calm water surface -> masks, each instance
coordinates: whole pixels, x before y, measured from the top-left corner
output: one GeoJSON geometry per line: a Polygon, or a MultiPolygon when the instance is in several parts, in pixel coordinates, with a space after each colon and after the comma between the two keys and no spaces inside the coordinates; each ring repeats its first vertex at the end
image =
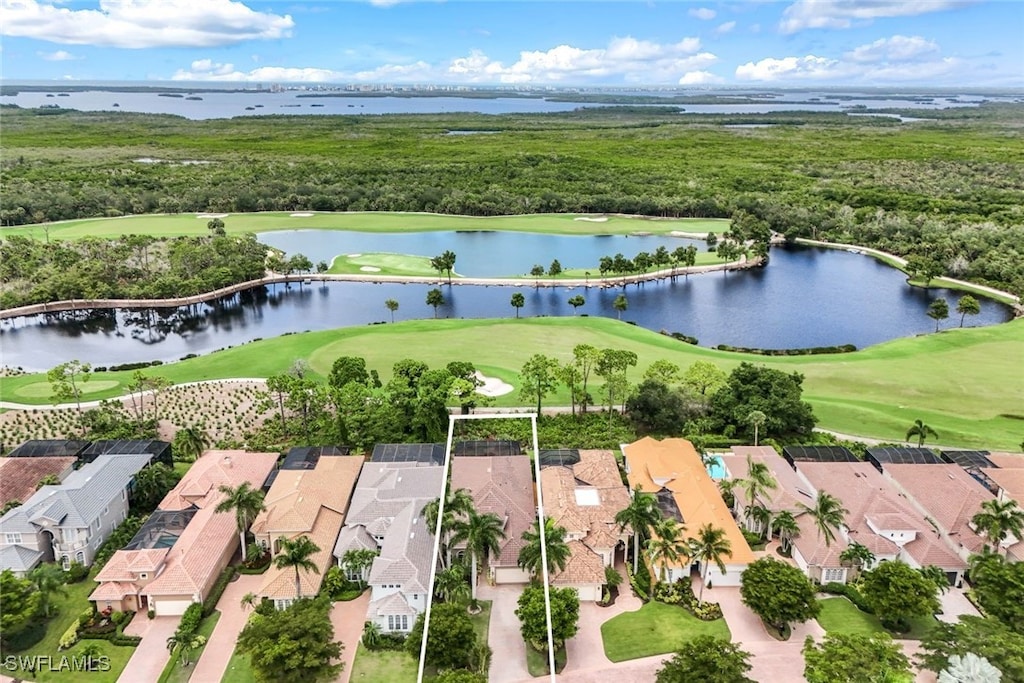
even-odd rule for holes
{"type": "MultiPolygon", "coordinates": [[[[922,290],[906,286],[903,274],[866,256],[832,250],[799,247],[773,250],[769,267],[738,273],[711,273],[626,288],[629,306],[622,318],[654,331],[675,331],[699,338],[701,346],[728,345],[768,348],[792,348],[852,343],[861,348],[894,338],[933,332],[935,323],[924,314],[931,299],[945,297],[953,310],[960,293],[944,290],[922,290]]],[[[328,329],[391,320],[383,302],[390,297],[400,302],[396,320],[433,317],[434,311],[424,303],[429,286],[408,284],[318,283],[260,290],[224,306],[204,305],[190,310],[103,313],[86,322],[62,322],[35,316],[0,323],[3,364],[41,370],[74,358],[100,365],[158,359],[167,361],[290,332],[328,329]]],[[[523,271],[523,265],[558,258],[566,267],[596,262],[595,256],[620,251],[631,257],[639,250],[651,251],[664,241],[671,249],[687,242],[669,237],[582,238],[510,233],[416,233],[404,235],[371,235],[325,231],[262,234],[261,239],[304,252],[315,260],[339,253],[388,250],[434,255],[449,247],[458,253],[457,270],[468,275],[501,275],[523,271]]],[[[613,302],[622,288],[535,288],[527,284],[520,287],[443,286],[446,303],[437,310],[437,316],[459,318],[514,317],[509,298],[518,291],[526,295],[521,317],[574,315],[567,298],[581,293],[587,302],[576,313],[616,318],[613,302]]],[[[1002,323],[1012,317],[1007,306],[981,299],[982,313],[967,320],[968,326],[1002,323]]],[[[960,317],[954,313],[941,327],[957,326],[960,317]]]]}

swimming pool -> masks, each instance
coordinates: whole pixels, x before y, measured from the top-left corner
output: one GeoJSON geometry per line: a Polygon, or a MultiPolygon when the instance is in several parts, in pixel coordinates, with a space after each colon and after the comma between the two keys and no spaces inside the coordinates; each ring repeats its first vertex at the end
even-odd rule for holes
{"type": "Polygon", "coordinates": [[[728,475],[723,462],[720,456],[709,456],[707,460],[706,468],[710,477],[715,480],[725,479],[728,475]]]}

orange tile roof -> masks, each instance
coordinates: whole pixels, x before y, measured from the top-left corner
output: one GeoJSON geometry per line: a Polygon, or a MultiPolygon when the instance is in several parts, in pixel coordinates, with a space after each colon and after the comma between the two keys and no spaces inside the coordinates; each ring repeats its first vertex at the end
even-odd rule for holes
{"type": "MultiPolygon", "coordinates": [[[[317,520],[314,521],[311,531],[306,535],[320,549],[308,558],[317,566],[318,572],[299,571],[300,586],[303,596],[315,596],[319,590],[324,576],[333,563],[333,555],[334,543],[343,524],[343,514],[321,506],[317,520]]],[[[273,563],[264,575],[263,581],[257,594],[270,599],[282,599],[295,598],[295,568],[278,569],[273,563]]]]}
{"type": "Polygon", "coordinates": [[[556,573],[551,577],[551,582],[556,585],[577,584],[605,584],[605,566],[601,556],[596,553],[579,541],[571,541],[566,544],[571,552],[564,571],[556,573]]]}
{"type": "Polygon", "coordinates": [[[135,581],[139,572],[155,572],[163,563],[170,549],[166,548],[154,548],[152,549],[128,550],[117,550],[97,575],[94,580],[98,582],[113,581],[135,581]]]}
{"type": "Polygon", "coordinates": [[[671,491],[683,518],[688,535],[693,535],[706,524],[722,529],[733,550],[724,563],[740,565],[752,563],[755,558],[746,541],[727,508],[714,481],[709,476],[700,456],[687,439],[673,438],[658,441],[648,436],[622,448],[630,471],[628,477],[631,489],[639,484],[644,492],[655,493],[664,488],[671,491]]]}
{"type": "Polygon", "coordinates": [[[252,487],[259,489],[270,472],[276,464],[278,453],[255,453],[238,450],[208,450],[192,464],[184,477],[165,497],[157,508],[163,510],[183,510],[193,505],[204,507],[212,497],[220,500],[219,486],[235,487],[244,482],[249,482],[252,487]]]}
{"type": "Polygon", "coordinates": [[[478,513],[493,513],[503,520],[507,520],[504,530],[506,535],[502,541],[498,557],[490,559],[493,567],[518,567],[518,554],[523,545],[522,534],[531,528],[537,517],[531,461],[526,455],[511,456],[458,457],[452,458],[451,473],[451,486],[453,490],[461,488],[470,490],[478,513]]]}
{"type": "Polygon", "coordinates": [[[100,584],[88,597],[88,601],[119,601],[127,596],[138,594],[139,590],[138,586],[131,582],[124,582],[111,581],[100,584]]]}

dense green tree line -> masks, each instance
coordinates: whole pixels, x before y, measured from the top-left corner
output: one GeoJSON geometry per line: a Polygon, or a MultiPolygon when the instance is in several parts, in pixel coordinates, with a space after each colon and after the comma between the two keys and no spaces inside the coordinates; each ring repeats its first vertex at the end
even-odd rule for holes
{"type": "Polygon", "coordinates": [[[0,306],[6,308],[30,304],[72,299],[134,298],[169,298],[194,295],[264,276],[267,248],[250,235],[166,238],[158,239],[142,235],[130,235],[115,239],[92,238],[70,241],[59,240],[47,241],[12,235],[0,242],[0,306]]]}
{"type": "Polygon", "coordinates": [[[561,114],[488,116],[279,117],[192,121],[165,116],[67,113],[42,117],[30,110],[5,110],[5,156],[0,174],[5,196],[0,222],[13,225],[80,217],[155,212],[298,210],[386,210],[481,215],[545,212],[601,212],[664,216],[729,217],[741,209],[784,235],[849,241],[894,252],[935,258],[947,274],[1024,291],[1024,212],[1018,199],[1024,189],[1023,141],[1010,130],[1020,106],[978,108],[973,118],[952,118],[937,125],[898,126],[812,114],[764,116],[782,125],[753,131],[724,128],[727,117],[687,117],[660,111],[592,111],[561,114]],[[497,130],[497,135],[447,136],[454,128],[497,130]],[[135,163],[136,157],[166,158],[166,163],[135,163]]]}

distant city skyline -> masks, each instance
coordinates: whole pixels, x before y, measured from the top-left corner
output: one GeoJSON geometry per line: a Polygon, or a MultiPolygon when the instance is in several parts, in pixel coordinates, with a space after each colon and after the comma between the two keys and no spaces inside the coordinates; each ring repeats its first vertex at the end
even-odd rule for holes
{"type": "Polygon", "coordinates": [[[230,0],[0,0],[1,59],[3,80],[120,81],[238,83],[370,84],[559,87],[957,87],[1023,87],[1024,79],[1024,3],[959,0],[812,0],[709,2],[491,2],[368,0],[277,3],[230,0]]]}

